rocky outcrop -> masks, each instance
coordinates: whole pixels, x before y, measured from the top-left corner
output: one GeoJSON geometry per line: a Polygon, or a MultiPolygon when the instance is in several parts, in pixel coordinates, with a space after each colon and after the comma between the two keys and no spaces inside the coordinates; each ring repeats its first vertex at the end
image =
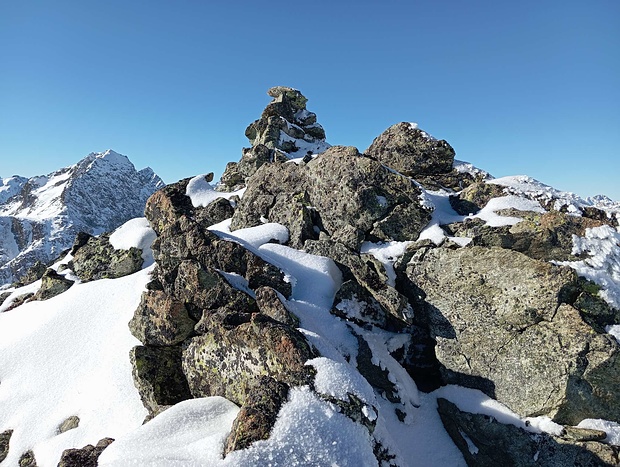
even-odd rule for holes
{"type": "Polygon", "coordinates": [[[469,466],[486,467],[494,467],[498,465],[555,467],[572,466],[616,466],[620,464],[620,448],[593,441],[582,440],[585,438],[600,437],[602,433],[587,429],[590,433],[583,433],[577,441],[565,431],[563,436],[557,437],[544,434],[534,434],[512,425],[506,425],[489,416],[464,412],[452,403],[444,399],[438,399],[438,410],[446,430],[463,455],[469,466]]]}
{"type": "Polygon", "coordinates": [[[299,91],[292,88],[279,86],[269,89],[268,94],[274,99],[267,106],[263,112],[261,118],[248,126],[245,133],[253,147],[243,149],[241,161],[228,163],[225,171],[221,179],[221,189],[234,190],[244,185],[247,179],[255,173],[262,165],[272,162],[282,162],[292,158],[303,157],[309,154],[318,154],[323,152],[331,146],[325,140],[325,133],[321,125],[317,123],[316,115],[306,109],[307,100],[299,91]]]}
{"type": "Polygon", "coordinates": [[[115,439],[110,438],[103,438],[95,445],[97,446],[88,445],[80,449],[69,449],[64,451],[57,467],[96,467],[98,464],[97,460],[101,454],[115,439]]]}
{"type": "Polygon", "coordinates": [[[8,454],[9,448],[10,439],[14,430],[8,430],[0,433],[0,462],[3,462],[6,458],[8,454]]]}
{"type": "Polygon", "coordinates": [[[117,250],[110,244],[109,236],[104,234],[96,237],[83,233],[77,239],[71,252],[73,257],[68,265],[83,282],[107,278],[113,279],[131,274],[140,270],[143,264],[142,251],[134,246],[128,250],[117,250]]]}
{"type": "Polygon", "coordinates": [[[317,239],[321,230],[332,237],[341,238],[351,249],[358,249],[363,240],[385,241],[394,240],[416,240],[421,230],[430,220],[430,213],[420,203],[420,189],[409,179],[394,173],[378,162],[362,155],[353,147],[333,147],[306,164],[272,164],[263,166],[248,181],[248,188],[238,206],[233,217],[231,228],[235,229],[260,225],[262,219],[283,224],[290,230],[290,246],[302,248],[306,240],[317,239]]]}
{"type": "Polygon", "coordinates": [[[407,268],[407,275],[419,293],[417,300],[423,304],[416,317],[428,327],[436,341],[436,353],[446,382],[477,388],[500,401],[522,416],[548,415],[561,423],[574,424],[587,417],[620,420],[620,411],[614,395],[620,387],[620,348],[612,337],[596,333],[582,318],[579,311],[572,306],[580,290],[576,275],[570,270],[532,259],[517,252],[496,248],[471,247],[458,250],[439,248],[416,252],[407,268]]]}
{"type": "Polygon", "coordinates": [[[232,450],[247,446],[250,442],[267,437],[281,404],[285,399],[289,386],[311,383],[311,369],[304,366],[305,361],[315,355],[303,337],[294,327],[298,322],[284,307],[281,300],[290,296],[291,289],[282,272],[239,244],[221,239],[206,229],[215,222],[212,206],[194,208],[186,194],[187,180],[169,186],[155,194],[148,201],[145,214],[158,236],[152,246],[157,267],[130,324],[131,331],[145,345],[135,348],[132,355],[135,382],[151,417],[182,399],[218,395],[226,397],[242,406],[226,449],[232,450]],[[278,403],[270,399],[272,387],[283,393],[278,403]],[[239,279],[246,285],[244,290],[238,290],[239,279]]]}

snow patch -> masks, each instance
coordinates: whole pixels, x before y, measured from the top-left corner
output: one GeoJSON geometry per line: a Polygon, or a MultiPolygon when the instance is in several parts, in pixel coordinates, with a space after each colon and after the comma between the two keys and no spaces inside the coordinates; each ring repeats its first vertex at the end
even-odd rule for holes
{"type": "Polygon", "coordinates": [[[133,247],[142,250],[142,257],[144,261],[143,268],[151,265],[154,261],[151,246],[157,236],[146,218],[136,218],[128,221],[112,233],[109,238],[110,244],[116,249],[128,250],[133,247]]]}
{"type": "Polygon", "coordinates": [[[212,202],[219,198],[229,199],[235,196],[242,197],[245,190],[245,188],[232,192],[224,192],[216,191],[214,187],[207,181],[207,174],[203,174],[194,177],[189,181],[186,190],[186,196],[190,197],[193,207],[206,207],[212,202]]]}

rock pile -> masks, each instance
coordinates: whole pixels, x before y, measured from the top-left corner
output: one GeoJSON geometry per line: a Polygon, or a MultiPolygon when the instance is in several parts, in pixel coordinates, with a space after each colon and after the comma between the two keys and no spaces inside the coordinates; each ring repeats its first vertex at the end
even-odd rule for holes
{"type": "MultiPolygon", "coordinates": [[[[403,402],[393,375],[375,361],[366,330],[383,329],[400,336],[401,345],[389,356],[409,372],[421,389],[431,390],[448,383],[478,389],[506,405],[521,417],[545,415],[568,427],[587,417],[620,420],[617,398],[620,393],[620,346],[604,329],[620,319],[620,314],[597,296],[597,288],[568,269],[549,261],[573,259],[572,237],[610,221],[601,211],[584,209],[581,218],[552,208],[552,201],[545,205],[547,213],[513,210],[499,214],[521,217],[521,222],[495,227],[473,216],[492,199],[507,195],[501,186],[486,183],[480,174],[454,169],[454,150],[446,141],[437,140],[408,122],[395,125],[376,138],[364,154],[351,147],[328,147],[315,115],[305,109],[307,98],[291,88],[278,87],[268,90],[273,100],[245,133],[252,144],[239,163],[229,163],[219,190],[248,187],[241,199],[232,204],[222,198],[204,208],[195,208],[185,194],[188,180],[168,186],[149,198],[145,214],[158,236],[153,248],[158,266],[129,327],[143,345],[132,352],[135,382],[151,417],[184,398],[221,395],[242,406],[226,444],[226,452],[246,447],[256,440],[266,439],[291,386],[314,385],[314,371],[304,363],[320,354],[297,329],[298,319],[285,304],[292,291],[282,272],[242,245],[218,237],[208,230],[209,226],[232,216],[231,231],[258,226],[268,222],[281,224],[289,230],[287,246],[332,259],[343,275],[331,312],[347,324],[358,341],[357,369],[379,395],[394,403],[403,402]],[[451,219],[463,216],[462,221],[437,226],[448,238],[469,237],[466,242],[420,240],[436,208],[428,200],[426,189],[442,189],[454,210],[451,219]],[[386,260],[369,253],[368,246],[402,244],[402,252],[386,260]],[[302,160],[288,160],[306,153],[314,154],[302,160]]],[[[539,465],[617,459],[617,450],[591,439],[535,438],[516,427],[480,421],[482,416],[462,412],[448,401],[440,400],[439,411],[447,430],[470,465],[496,465],[514,461],[518,446],[539,457],[539,465]],[[463,434],[476,441],[481,454],[472,454],[463,434]],[[499,450],[486,447],[485,439],[495,440],[499,450]]],[[[352,397],[347,405],[338,400],[343,412],[372,431],[375,424],[362,416],[352,397]]],[[[391,457],[375,439],[375,455],[383,461],[391,457]]]]}

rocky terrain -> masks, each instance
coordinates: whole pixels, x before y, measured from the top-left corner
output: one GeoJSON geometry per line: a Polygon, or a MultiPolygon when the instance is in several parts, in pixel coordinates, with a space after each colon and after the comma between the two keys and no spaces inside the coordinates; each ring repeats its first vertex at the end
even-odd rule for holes
{"type": "MultiPolygon", "coordinates": [[[[83,406],[68,408],[33,442],[14,419],[0,416],[0,465],[53,465],[54,454],[62,466],[89,465],[446,465],[591,466],[620,464],[620,204],[603,197],[585,200],[523,176],[495,179],[487,173],[455,158],[455,149],[408,122],[397,123],[378,136],[367,150],[326,144],[324,132],[300,91],[278,86],[267,93],[274,100],[246,131],[250,144],[239,162],[230,163],[217,186],[212,186],[213,174],[201,175],[163,187],[147,199],[144,218],[109,235],[78,235],[68,256],[48,270],[36,284],[8,291],[0,308],[0,327],[19,313],[35,312],[36,301],[63,304],[67,294],[134,281],[142,287],[127,288],[128,341],[124,342],[133,374],[116,375],[123,385],[135,385],[144,411],[131,401],[132,420],[99,431],[76,419],[83,406]],[[25,292],[34,294],[32,302],[20,305],[25,292]]],[[[22,373],[0,360],[0,405],[5,384],[22,373]]]]}
{"type": "Polygon", "coordinates": [[[16,176],[0,179],[0,285],[20,280],[37,262],[40,273],[53,260],[72,245],[77,232],[86,232],[93,235],[111,231],[130,219],[141,216],[147,198],[164,185],[161,179],[149,168],[137,171],[131,162],[124,156],[109,150],[102,153],[92,153],[73,166],[63,168],[45,176],[27,178],[16,176]]]}

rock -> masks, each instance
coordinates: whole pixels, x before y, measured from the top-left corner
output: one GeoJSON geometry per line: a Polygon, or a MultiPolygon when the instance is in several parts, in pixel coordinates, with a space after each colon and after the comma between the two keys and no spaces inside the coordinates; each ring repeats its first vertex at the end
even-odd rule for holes
{"type": "Polygon", "coordinates": [[[31,449],[21,455],[18,462],[19,467],[37,467],[36,459],[35,458],[34,453],[31,449]]]}
{"type": "Polygon", "coordinates": [[[10,444],[10,439],[14,430],[7,430],[0,433],[0,463],[4,461],[8,455],[10,444]]]}
{"type": "Polygon", "coordinates": [[[288,160],[286,156],[281,154],[274,149],[260,143],[250,148],[244,148],[242,152],[242,159],[238,162],[229,162],[221,178],[221,183],[225,189],[232,191],[239,189],[244,186],[247,179],[251,176],[264,164],[278,161],[282,162],[288,160]]]}
{"type": "Polygon", "coordinates": [[[468,466],[484,466],[495,467],[500,465],[556,467],[571,466],[616,466],[620,464],[618,447],[592,441],[586,442],[569,441],[544,434],[533,434],[515,426],[502,424],[492,417],[464,412],[458,409],[456,405],[444,399],[437,399],[439,414],[446,430],[463,455],[468,466]]]}
{"type": "Polygon", "coordinates": [[[46,300],[62,293],[69,289],[75,282],[62,276],[52,269],[47,269],[42,278],[41,288],[36,292],[34,299],[37,300],[46,300]]]}
{"type": "Polygon", "coordinates": [[[63,452],[58,467],[97,467],[98,463],[98,459],[101,454],[115,439],[110,438],[104,438],[98,442],[96,446],[88,445],[80,449],[68,449],[63,452]]]}
{"type": "Polygon", "coordinates": [[[2,292],[4,293],[0,293],[0,307],[8,297],[12,295],[12,292],[2,292]]]}
{"type": "Polygon", "coordinates": [[[299,319],[293,314],[287,310],[280,297],[277,291],[272,288],[264,285],[256,290],[256,301],[260,312],[279,322],[295,328],[299,327],[299,319]]]}
{"type": "Polygon", "coordinates": [[[316,356],[303,336],[296,329],[278,322],[262,314],[252,314],[248,322],[236,323],[224,320],[225,314],[213,314],[208,316],[207,333],[191,339],[183,352],[183,368],[193,397],[222,396],[239,405],[244,405],[251,392],[256,389],[257,377],[268,376],[278,381],[292,386],[308,384],[312,380],[310,368],[304,365],[307,360],[316,356]]]}
{"type": "Polygon", "coordinates": [[[192,334],[196,323],[190,317],[184,303],[171,298],[162,291],[150,290],[143,293],[140,304],[129,324],[130,332],[145,345],[160,346],[164,345],[169,346],[179,344],[192,334]]]}
{"type": "Polygon", "coordinates": [[[496,246],[521,252],[532,258],[550,261],[560,261],[577,260],[572,254],[573,246],[573,235],[584,236],[586,229],[603,225],[600,221],[583,217],[574,216],[556,211],[541,213],[518,211],[500,212],[500,214],[523,218],[521,222],[511,226],[493,227],[488,226],[479,219],[467,219],[461,223],[450,224],[446,229],[450,234],[472,238],[472,244],[485,247],[496,246]]]}
{"type": "Polygon", "coordinates": [[[354,294],[357,301],[363,300],[365,304],[363,317],[372,323],[384,328],[392,325],[399,327],[411,321],[413,312],[408,302],[407,298],[387,283],[387,278],[383,266],[379,264],[370,255],[361,255],[348,249],[342,245],[327,239],[306,242],[306,251],[313,254],[332,258],[341,270],[345,281],[353,281],[346,287],[351,289],[348,295],[343,291],[339,296],[339,301],[335,302],[335,307],[342,303],[342,299],[349,300],[353,299],[354,294]],[[369,293],[374,300],[368,300],[369,293]],[[364,293],[360,292],[360,287],[364,289],[364,293]]]}
{"type": "Polygon", "coordinates": [[[456,196],[450,196],[450,202],[451,206],[458,214],[463,215],[475,214],[483,208],[484,208],[490,199],[498,197],[507,196],[504,192],[504,187],[492,183],[478,182],[467,187],[456,196]]]}
{"type": "Polygon", "coordinates": [[[259,119],[248,126],[245,133],[253,146],[264,145],[267,149],[279,150],[291,157],[302,157],[309,151],[315,154],[321,153],[330,146],[325,141],[325,133],[322,127],[316,121],[316,115],[305,108],[307,100],[299,91],[292,88],[279,86],[269,89],[268,95],[274,98],[267,106],[259,119]]]}
{"type": "Polygon", "coordinates": [[[437,140],[418,128],[415,124],[403,122],[392,126],[375,139],[365,152],[369,156],[374,158],[395,170],[407,176],[415,177],[419,175],[425,175],[444,174],[452,171],[455,153],[454,149],[444,140],[437,140]]]}
{"type": "Polygon", "coordinates": [[[408,179],[392,172],[375,160],[360,155],[355,148],[333,147],[304,165],[288,164],[271,164],[262,166],[248,181],[249,186],[235,212],[231,225],[232,230],[260,225],[262,219],[283,224],[290,230],[290,246],[301,248],[306,240],[317,240],[319,230],[336,237],[347,238],[346,243],[350,245],[359,245],[362,239],[378,241],[401,240],[416,240],[420,232],[430,219],[430,213],[420,205],[420,189],[408,179]]]}
{"type": "Polygon", "coordinates": [[[98,237],[91,237],[81,246],[74,249],[73,258],[71,262],[72,268],[76,275],[84,282],[106,278],[117,278],[132,274],[140,270],[143,264],[142,251],[134,246],[127,250],[117,250],[109,243],[109,236],[105,235],[101,235],[98,237]]]}
{"type": "Polygon", "coordinates": [[[472,247],[455,250],[440,248],[428,250],[423,256],[413,256],[406,273],[427,305],[416,311],[416,319],[430,330],[432,337],[436,339],[436,353],[445,382],[479,389],[503,403],[522,416],[547,415],[564,424],[576,424],[584,418],[602,418],[620,421],[620,410],[615,397],[620,387],[620,350],[617,342],[607,335],[598,334],[582,320],[579,311],[572,307],[578,285],[575,274],[570,270],[532,259],[514,251],[495,248],[472,247]]]}
{"type": "Polygon", "coordinates": [[[58,429],[58,433],[60,434],[70,430],[73,429],[77,428],[79,425],[80,420],[78,416],[74,415],[69,417],[59,425],[58,429]]]}
{"type": "Polygon", "coordinates": [[[12,310],[29,301],[32,300],[35,294],[34,294],[30,292],[20,295],[14,299],[9,307],[5,310],[4,311],[8,311],[12,310]]]}
{"type": "Polygon", "coordinates": [[[143,403],[149,412],[150,416],[154,416],[174,404],[191,398],[187,381],[181,369],[181,347],[158,347],[136,346],[130,353],[130,359],[132,366],[134,383],[139,393],[143,403]]]}
{"type": "Polygon", "coordinates": [[[287,401],[289,386],[272,378],[263,376],[259,378],[253,386],[255,389],[249,393],[245,403],[234,421],[229,435],[226,440],[224,451],[225,455],[232,451],[249,447],[255,441],[267,439],[276,420],[282,404],[287,401]]]}

